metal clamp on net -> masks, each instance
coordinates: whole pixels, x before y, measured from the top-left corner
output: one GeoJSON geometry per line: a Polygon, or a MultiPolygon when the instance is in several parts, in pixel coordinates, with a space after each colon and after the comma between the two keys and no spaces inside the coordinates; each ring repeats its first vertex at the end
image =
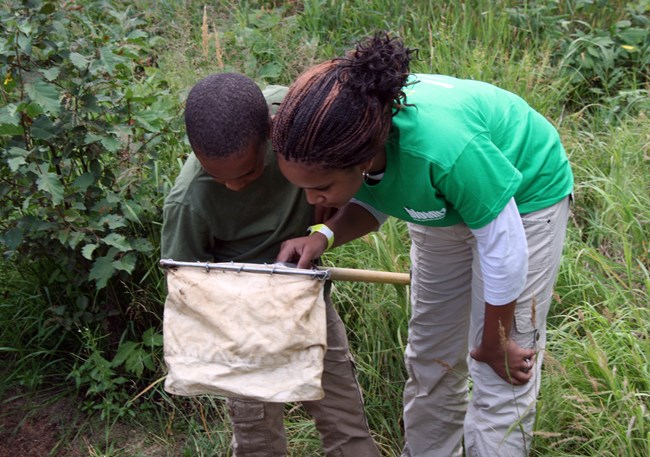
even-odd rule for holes
{"type": "Polygon", "coordinates": [[[172,259],[161,259],[159,265],[163,268],[190,267],[203,268],[208,272],[212,270],[230,271],[269,274],[296,275],[306,276],[321,280],[326,280],[330,278],[330,270],[308,269],[299,269],[286,264],[255,264],[228,262],[211,263],[209,262],[192,262],[176,261],[172,259]]]}

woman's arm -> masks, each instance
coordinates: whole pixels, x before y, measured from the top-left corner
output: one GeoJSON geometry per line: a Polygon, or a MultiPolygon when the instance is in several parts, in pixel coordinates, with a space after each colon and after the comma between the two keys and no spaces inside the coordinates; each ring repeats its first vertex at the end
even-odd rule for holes
{"type": "Polygon", "coordinates": [[[527,243],[523,226],[515,201],[512,198],[498,216],[485,227],[472,231],[476,237],[481,269],[484,281],[485,310],[483,334],[481,344],[472,351],[471,355],[475,360],[489,364],[494,371],[507,382],[515,385],[527,383],[532,375],[530,369],[535,350],[522,348],[509,339],[517,300],[525,285],[528,268],[528,254],[527,243]]]}
{"type": "MultiPolygon", "coordinates": [[[[334,214],[325,224],[334,234],[334,242],[332,247],[336,247],[351,241],[379,228],[381,222],[369,211],[362,206],[353,202],[349,202],[334,214]]],[[[276,260],[280,262],[288,262],[297,263],[297,268],[310,268],[314,260],[320,257],[327,250],[328,240],[324,234],[317,232],[312,235],[288,240],[283,243],[276,260]]]]}

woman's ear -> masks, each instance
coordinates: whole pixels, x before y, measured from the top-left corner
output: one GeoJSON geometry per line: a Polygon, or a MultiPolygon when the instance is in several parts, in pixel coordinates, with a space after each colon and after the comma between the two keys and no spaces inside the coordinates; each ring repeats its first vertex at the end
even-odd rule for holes
{"type": "Polygon", "coordinates": [[[373,164],[373,159],[369,159],[371,160],[368,160],[359,164],[360,169],[362,173],[366,173],[370,171],[373,164]]]}
{"type": "Polygon", "coordinates": [[[386,169],[386,154],[384,149],[382,149],[369,160],[360,164],[361,170],[362,172],[373,173],[378,173],[386,169]]]}

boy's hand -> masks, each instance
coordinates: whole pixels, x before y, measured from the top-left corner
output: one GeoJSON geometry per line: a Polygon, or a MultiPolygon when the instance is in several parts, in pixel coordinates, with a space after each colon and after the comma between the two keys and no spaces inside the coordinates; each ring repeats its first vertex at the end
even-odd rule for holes
{"type": "Polygon", "coordinates": [[[326,236],[320,233],[314,233],[313,235],[288,240],[282,243],[279,253],[276,259],[277,262],[296,263],[298,268],[308,269],[313,266],[313,261],[321,256],[325,251],[327,247],[328,241],[326,236]]]}

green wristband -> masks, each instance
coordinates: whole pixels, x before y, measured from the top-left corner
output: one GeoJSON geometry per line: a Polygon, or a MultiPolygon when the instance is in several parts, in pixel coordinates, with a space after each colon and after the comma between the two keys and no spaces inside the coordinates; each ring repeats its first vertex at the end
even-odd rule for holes
{"type": "Polygon", "coordinates": [[[328,227],[324,224],[318,224],[310,226],[307,230],[311,236],[315,233],[320,233],[326,236],[327,240],[327,246],[326,250],[329,250],[333,245],[335,240],[333,231],[328,227]]]}

